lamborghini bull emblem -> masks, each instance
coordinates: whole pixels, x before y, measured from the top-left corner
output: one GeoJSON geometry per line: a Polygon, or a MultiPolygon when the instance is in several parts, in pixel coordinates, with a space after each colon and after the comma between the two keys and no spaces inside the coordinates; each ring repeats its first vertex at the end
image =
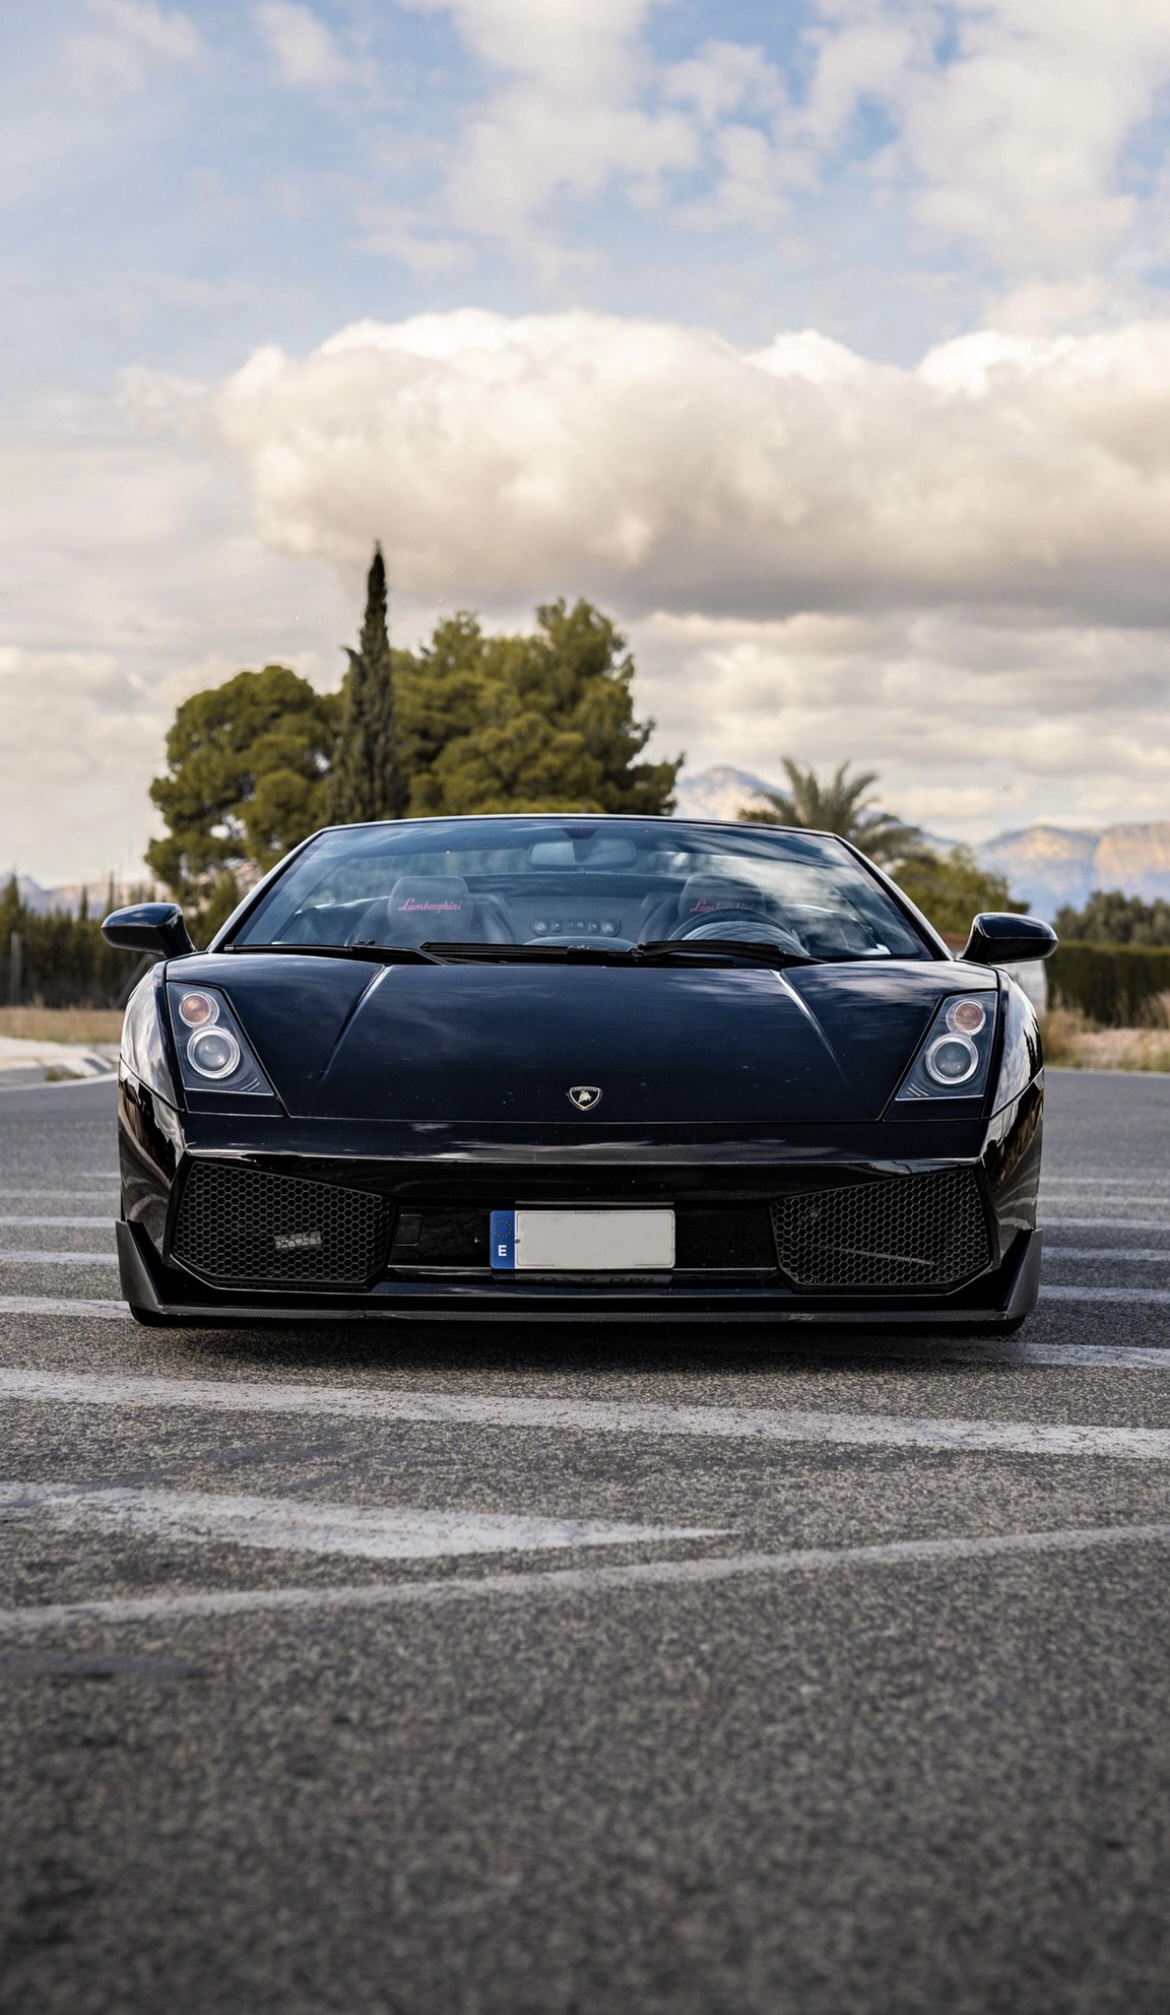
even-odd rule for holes
{"type": "Polygon", "coordinates": [[[571,1103],[580,1111],[591,1110],[601,1101],[602,1093],[600,1087],[579,1085],[570,1088],[567,1095],[571,1103]]]}

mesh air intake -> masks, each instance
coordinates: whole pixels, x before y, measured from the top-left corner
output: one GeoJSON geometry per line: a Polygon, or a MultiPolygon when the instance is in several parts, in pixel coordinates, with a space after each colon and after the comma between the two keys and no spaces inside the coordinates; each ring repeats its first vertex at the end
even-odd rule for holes
{"type": "Polygon", "coordinates": [[[789,1197],[773,1204],[772,1213],[779,1265],[795,1287],[856,1291],[896,1287],[946,1290],[984,1271],[991,1259],[987,1223],[975,1170],[955,1169],[863,1183],[789,1197]]]}
{"type": "Polygon", "coordinates": [[[315,1283],[362,1288],[385,1264],[390,1216],[387,1200],[376,1194],[219,1163],[196,1161],[188,1171],[171,1244],[176,1262],[211,1282],[238,1286],[315,1283]]]}

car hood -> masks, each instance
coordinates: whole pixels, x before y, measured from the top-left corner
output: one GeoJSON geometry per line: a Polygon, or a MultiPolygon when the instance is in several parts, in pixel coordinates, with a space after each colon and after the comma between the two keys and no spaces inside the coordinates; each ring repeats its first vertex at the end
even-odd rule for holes
{"type": "Polygon", "coordinates": [[[594,1111],[608,1122],[804,1123],[878,1119],[898,1086],[942,996],[997,984],[993,972],[944,962],[821,965],[780,971],[759,967],[612,967],[480,964],[378,966],[358,961],[255,955],[184,960],[183,975],[223,987],[287,1110],[295,1116],[425,1123],[593,1123],[594,1111]],[[574,1087],[592,1088],[601,1095],[579,1112],[569,1097],[574,1087]]]}

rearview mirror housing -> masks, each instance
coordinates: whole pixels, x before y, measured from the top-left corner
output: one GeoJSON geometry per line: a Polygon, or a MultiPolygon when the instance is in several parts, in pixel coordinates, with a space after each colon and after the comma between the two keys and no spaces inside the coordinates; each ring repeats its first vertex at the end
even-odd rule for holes
{"type": "Polygon", "coordinates": [[[1015,964],[1048,958],[1058,945],[1057,935],[1049,924],[1035,917],[1004,913],[980,913],[973,921],[967,943],[960,955],[961,960],[986,966],[1015,964]]]}
{"type": "Polygon", "coordinates": [[[195,951],[182,910],[176,903],[152,902],[132,906],[115,911],[104,920],[101,929],[106,942],[117,948],[147,953],[158,953],[165,957],[179,957],[195,951]]]}

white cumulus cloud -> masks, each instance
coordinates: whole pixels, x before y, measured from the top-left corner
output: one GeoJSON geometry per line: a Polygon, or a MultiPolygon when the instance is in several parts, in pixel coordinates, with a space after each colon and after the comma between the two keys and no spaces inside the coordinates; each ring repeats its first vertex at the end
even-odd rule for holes
{"type": "Polygon", "coordinates": [[[339,82],[349,73],[349,67],[327,25],[308,7],[291,0],[265,0],[255,11],[256,23],[274,58],[278,76],[282,82],[293,87],[321,87],[339,82]]]}
{"type": "Polygon", "coordinates": [[[815,335],[786,336],[750,354],[703,330],[581,312],[517,318],[470,310],[345,329],[304,360],[261,349],[219,392],[218,422],[248,468],[262,537],[282,552],[323,555],[356,572],[376,535],[383,540],[396,579],[412,594],[502,603],[570,585],[617,601],[627,609],[775,617],[800,612],[964,605],[1123,624],[1170,621],[1170,324],[1142,323],[1092,337],[1046,342],[979,334],[935,349],[913,370],[873,363],[815,335]]]}

